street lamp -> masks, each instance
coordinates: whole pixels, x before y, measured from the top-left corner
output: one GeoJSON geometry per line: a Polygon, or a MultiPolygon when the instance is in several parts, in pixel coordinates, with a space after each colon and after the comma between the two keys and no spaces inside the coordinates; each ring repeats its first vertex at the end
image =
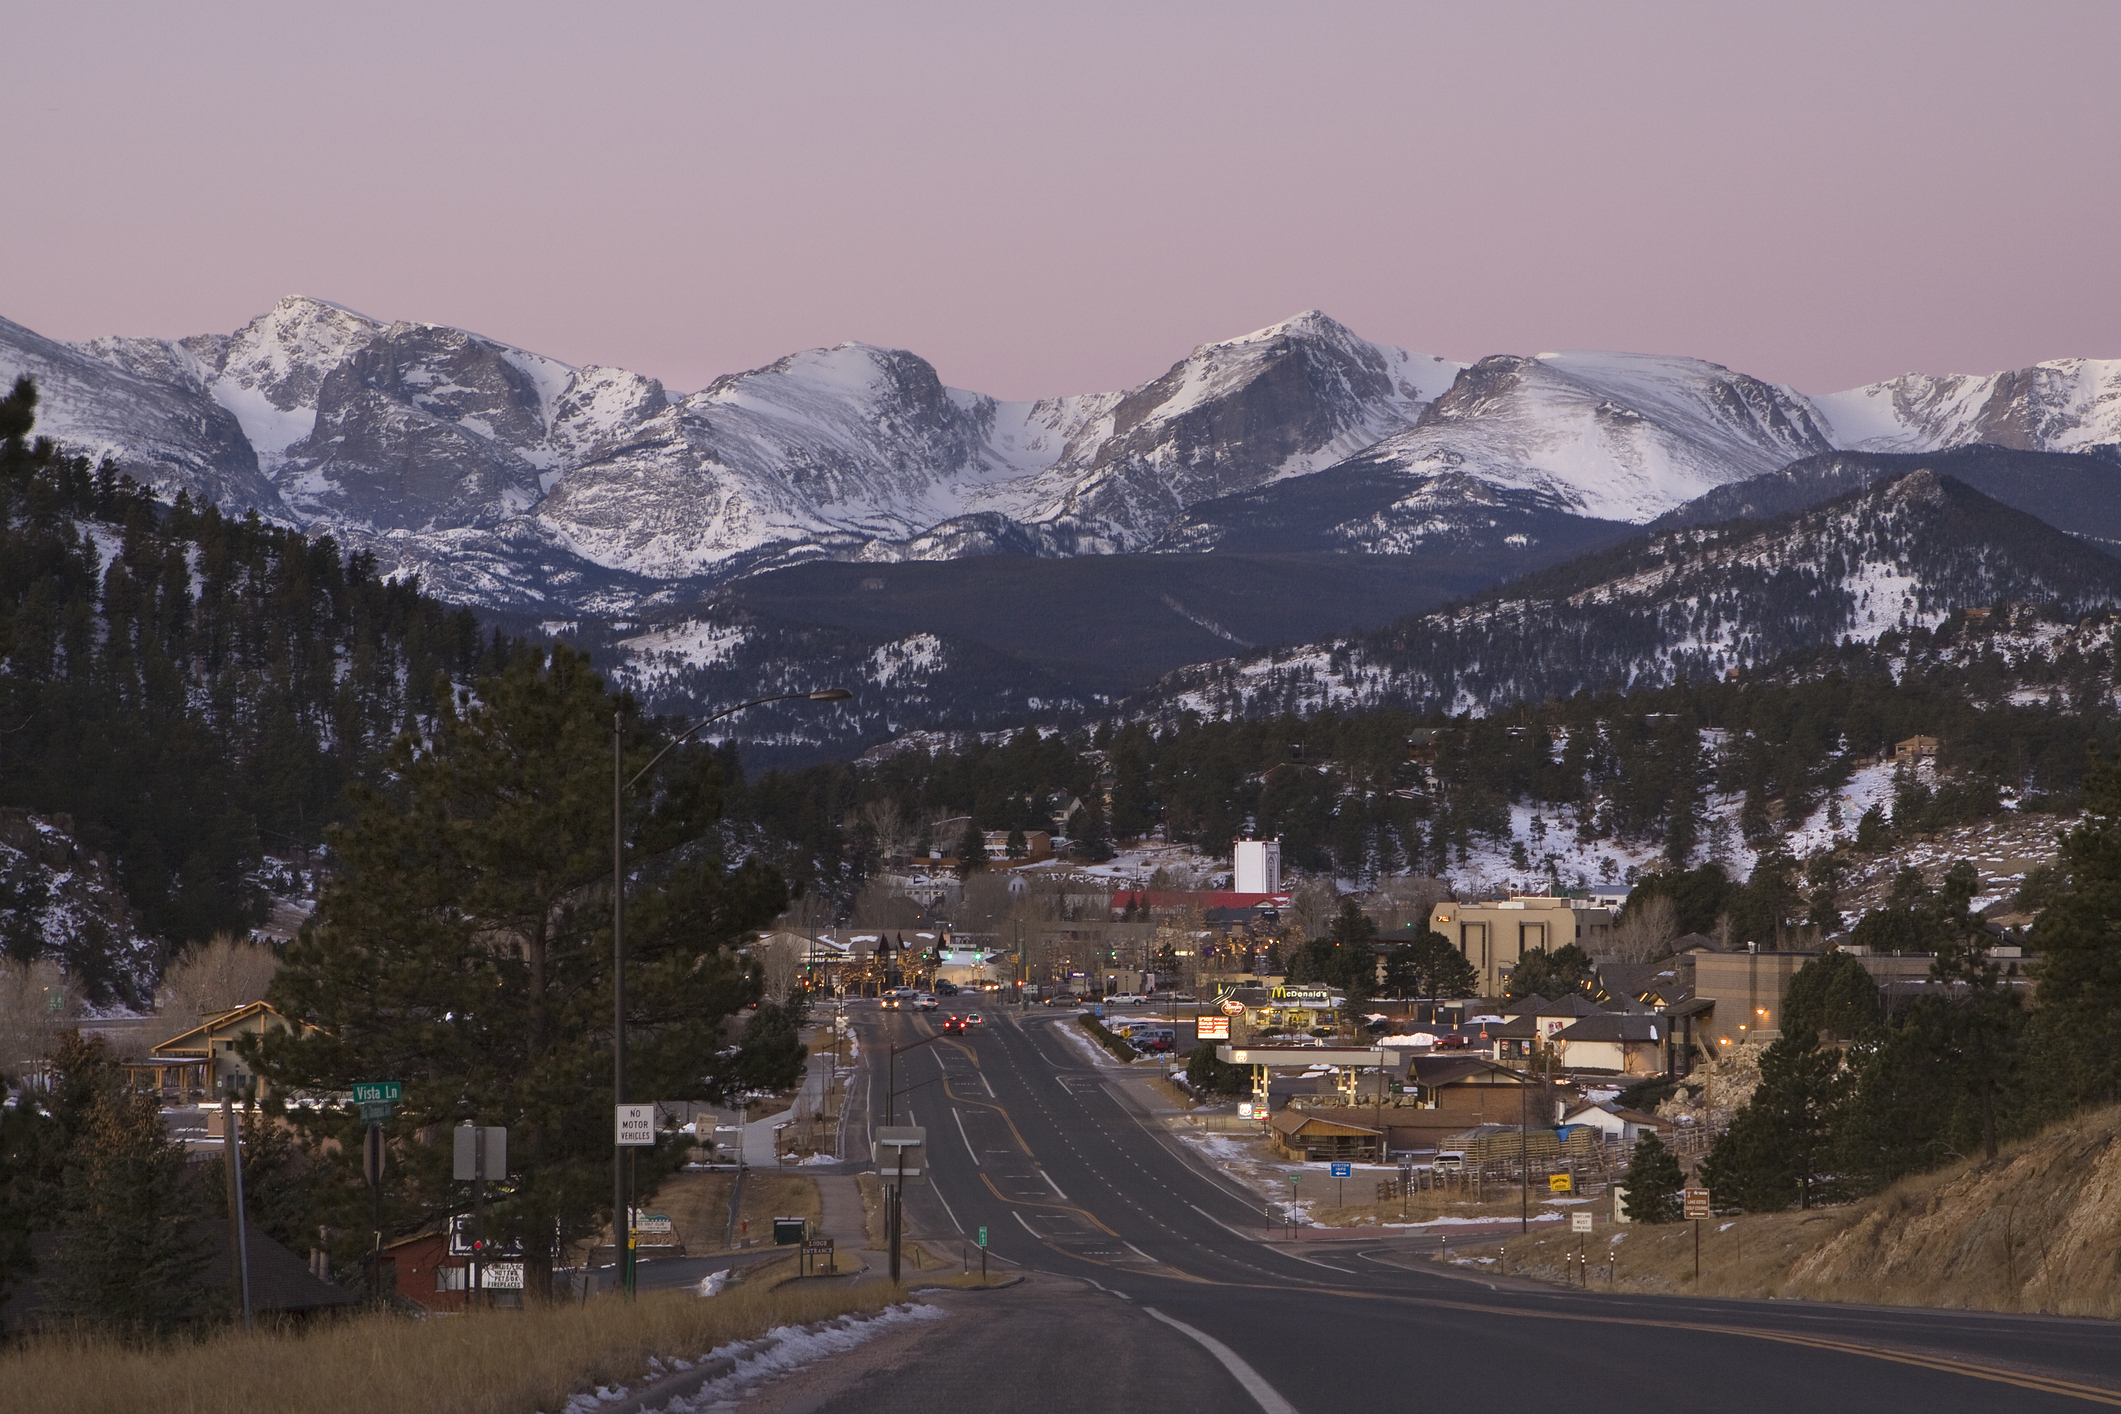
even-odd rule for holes
{"type": "MultiPolygon", "coordinates": [[[[649,762],[629,780],[623,773],[623,712],[613,712],[613,765],[614,813],[612,843],[614,892],[613,900],[614,966],[614,1107],[626,1104],[626,1010],[625,991],[623,803],[625,790],[643,779],[661,760],[707,725],[752,707],[785,700],[841,701],[854,695],[842,687],[809,692],[781,694],[743,702],[702,719],[663,747],[649,762]]],[[[635,1292],[635,1270],[631,1221],[627,1145],[614,1144],[614,1246],[620,1286],[629,1299],[635,1292]]]]}

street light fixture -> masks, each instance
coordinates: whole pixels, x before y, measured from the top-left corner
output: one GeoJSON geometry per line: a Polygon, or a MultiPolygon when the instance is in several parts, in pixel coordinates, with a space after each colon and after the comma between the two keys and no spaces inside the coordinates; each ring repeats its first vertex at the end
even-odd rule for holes
{"type": "MultiPolygon", "coordinates": [[[[625,991],[623,802],[625,791],[652,771],[667,755],[707,725],[752,707],[785,700],[842,701],[854,696],[845,688],[832,688],[809,692],[779,694],[743,702],[702,719],[663,747],[649,762],[629,780],[623,773],[623,712],[613,712],[613,818],[614,1048],[614,1106],[626,1104],[626,1010],[625,991]]],[[[635,1294],[635,1269],[626,1145],[615,1143],[613,1232],[620,1287],[628,1298],[635,1294]]]]}

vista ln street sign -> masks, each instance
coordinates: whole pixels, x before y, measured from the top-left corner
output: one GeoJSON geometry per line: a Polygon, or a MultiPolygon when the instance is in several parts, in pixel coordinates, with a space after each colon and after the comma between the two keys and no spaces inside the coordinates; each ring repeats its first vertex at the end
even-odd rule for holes
{"type": "Polygon", "coordinates": [[[354,1101],[361,1105],[378,1104],[396,1104],[402,1100],[402,1088],[400,1082],[394,1081],[358,1082],[351,1085],[354,1101]]]}
{"type": "Polygon", "coordinates": [[[1710,1193],[1706,1188],[1688,1187],[1682,1190],[1684,1218],[1691,1220],[1705,1219],[1710,1216],[1710,1193]]]}
{"type": "Polygon", "coordinates": [[[652,1146],[655,1141],[653,1104],[621,1104],[616,1107],[616,1144],[622,1146],[652,1146]]]}

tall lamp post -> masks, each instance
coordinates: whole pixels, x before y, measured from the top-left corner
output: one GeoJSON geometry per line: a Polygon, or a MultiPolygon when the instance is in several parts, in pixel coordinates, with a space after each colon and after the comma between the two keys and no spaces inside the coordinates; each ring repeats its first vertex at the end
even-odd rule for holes
{"type": "MultiPolygon", "coordinates": [[[[614,901],[614,1107],[626,1104],[626,1019],[624,915],[624,866],[623,805],[625,790],[650,773],[669,753],[711,723],[752,707],[787,700],[836,701],[849,699],[853,694],[842,687],[809,692],[781,694],[743,702],[702,719],[663,747],[649,763],[628,780],[623,773],[623,713],[613,713],[613,785],[614,813],[612,841],[614,901]]],[[[635,1269],[628,1176],[629,1156],[625,1144],[614,1144],[614,1205],[613,1232],[620,1287],[628,1298],[635,1294],[635,1269]]]]}

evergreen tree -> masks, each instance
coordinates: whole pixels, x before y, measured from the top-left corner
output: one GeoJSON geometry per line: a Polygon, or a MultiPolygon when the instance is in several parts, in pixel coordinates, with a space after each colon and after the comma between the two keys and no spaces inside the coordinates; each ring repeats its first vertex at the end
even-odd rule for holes
{"type": "Polygon", "coordinates": [[[1850,1040],[1872,1033],[1881,1022],[1876,983],[1856,956],[1832,948],[1803,966],[1792,976],[1784,998],[1779,1028],[1785,1036],[1819,1038],[1823,1033],[1837,1040],[1850,1040]]]}
{"type": "Polygon", "coordinates": [[[1769,1045],[1761,1060],[1761,1082],[1714,1147],[1701,1169],[1718,1205],[1754,1211],[1779,1211],[1794,1205],[1805,1207],[1830,1195],[1834,1125],[1848,1088],[1839,1053],[1818,1047],[1815,1039],[1785,1037],[1769,1045]]]}
{"type": "Polygon", "coordinates": [[[1024,858],[1029,850],[1027,834],[1020,826],[1009,831],[1005,846],[1006,859],[1017,860],[1024,858]]]}
{"type": "Polygon", "coordinates": [[[2064,839],[2063,858],[2069,882],[2034,923],[2031,942],[2041,959],[2031,1042],[2048,1113],[2062,1116],[2082,1107],[2121,1101],[2121,761],[2094,752],[2093,764],[2083,784],[2084,818],[2064,839]]]}
{"type": "MultiPolygon", "coordinates": [[[[603,690],[584,659],[559,646],[549,660],[522,654],[461,712],[445,709],[426,738],[405,738],[393,755],[391,789],[364,793],[356,819],[332,838],[340,870],[273,983],[271,1001],[304,1031],[251,1038],[245,1052],[281,1093],[341,1091],[357,1078],[401,1079],[405,1097],[392,1120],[394,1226],[415,1227],[456,1207],[448,1145],[407,1142],[422,1130],[466,1120],[509,1127],[510,1186],[488,1209],[492,1235],[523,1240],[536,1291],[553,1242],[588,1238],[610,1217],[612,718],[623,713],[627,778],[645,769],[660,744],[603,690]]],[[[712,845],[724,779],[711,752],[676,752],[627,796],[627,1094],[648,1099],[716,1101],[737,1085],[792,1084],[801,1061],[768,1017],[746,1039],[763,1050],[723,1055],[722,1023],[762,990],[733,947],[786,903],[785,886],[761,864],[726,870],[712,845]]],[[[365,1228],[358,1119],[339,1110],[303,1108],[289,1111],[334,1199],[347,1209],[333,1226],[365,1228]]],[[[635,1152],[636,1193],[644,1200],[685,1158],[683,1143],[662,1142],[635,1152]]]]}
{"type": "Polygon", "coordinates": [[[1104,862],[1114,857],[1114,850],[1108,834],[1103,811],[1098,801],[1096,792],[1092,790],[1081,797],[1079,806],[1069,823],[1071,852],[1079,859],[1088,862],[1104,862]]]}
{"type": "Polygon", "coordinates": [[[1445,936],[1432,930],[1393,951],[1385,963],[1384,990],[1394,997],[1439,999],[1472,997],[1480,984],[1478,971],[1445,936]]]}
{"type": "Polygon", "coordinates": [[[1203,1042],[1190,1053],[1186,1073],[1188,1083],[1197,1093],[1207,1095],[1242,1095],[1250,1092],[1252,1082],[1249,1068],[1220,1061],[1215,1042],[1203,1042]]]}
{"type": "Polygon", "coordinates": [[[1554,950],[1536,949],[1526,953],[1517,961],[1506,983],[1506,995],[1511,999],[1539,996],[1560,998],[1587,988],[1593,976],[1593,965],[1589,956],[1574,942],[1554,950]]]}
{"type": "Polygon", "coordinates": [[[60,1238],[42,1282],[40,1312],[47,1317],[134,1333],[158,1329],[196,1314],[202,1293],[195,1281],[207,1258],[192,1227],[198,1216],[186,1178],[186,1154],[165,1125],[155,1098],[130,1091],[117,1067],[109,1061],[100,1038],[81,1046],[78,1037],[59,1063],[73,1067],[69,1122],[73,1135],[65,1153],[57,1214],[60,1238]]]}
{"type": "Polygon", "coordinates": [[[967,877],[972,873],[986,870],[988,859],[984,834],[975,822],[969,818],[957,844],[958,865],[957,870],[960,877],[967,877]]]}
{"type": "Polygon", "coordinates": [[[1681,1193],[1685,1181],[1677,1158],[1653,1130],[1641,1135],[1634,1148],[1629,1169],[1623,1183],[1626,1189],[1625,1210],[1631,1221],[1653,1224],[1677,1222],[1682,1214],[1681,1193]]]}

